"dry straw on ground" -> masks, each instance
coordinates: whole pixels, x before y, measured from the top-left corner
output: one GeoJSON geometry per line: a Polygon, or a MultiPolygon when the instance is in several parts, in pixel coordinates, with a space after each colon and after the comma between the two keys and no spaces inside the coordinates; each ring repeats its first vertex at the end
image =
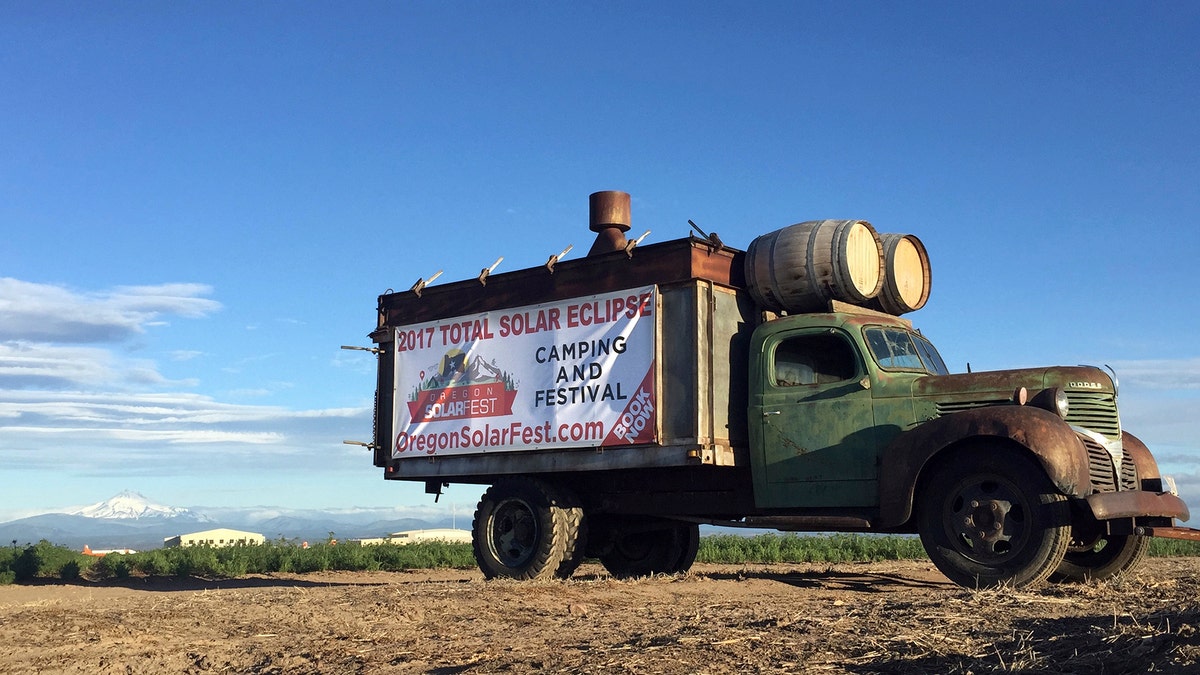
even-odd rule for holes
{"type": "Polygon", "coordinates": [[[395,573],[334,573],[215,581],[131,580],[121,583],[0,587],[0,673],[249,673],[656,673],[695,675],[706,673],[951,673],[1049,672],[1069,673],[1200,672],[1200,559],[1150,559],[1134,578],[1108,583],[974,591],[952,586],[926,562],[753,566],[699,565],[688,575],[628,581],[610,579],[599,566],[585,565],[572,580],[529,583],[486,581],[474,570],[395,573]]]}

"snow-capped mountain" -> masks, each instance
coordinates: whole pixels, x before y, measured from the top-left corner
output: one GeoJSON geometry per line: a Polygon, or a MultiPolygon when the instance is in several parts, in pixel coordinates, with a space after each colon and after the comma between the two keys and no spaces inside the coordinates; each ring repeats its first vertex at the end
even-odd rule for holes
{"type": "Polygon", "coordinates": [[[161,505],[153,502],[137,492],[126,490],[107,500],[69,512],[67,514],[91,518],[147,521],[152,520],[185,520],[195,522],[212,522],[212,518],[185,508],[161,505]]]}
{"type": "Polygon", "coordinates": [[[455,514],[423,507],[379,508],[353,508],[329,510],[292,509],[276,507],[199,507],[187,508],[167,506],[153,502],[137,492],[125,491],[103,502],[67,511],[37,515],[0,523],[0,542],[32,543],[44,539],[59,545],[78,548],[86,544],[96,548],[129,548],[144,550],[160,547],[164,539],[186,533],[221,527],[261,533],[271,539],[319,541],[333,533],[340,539],[383,536],[396,531],[455,526],[455,514]]]}

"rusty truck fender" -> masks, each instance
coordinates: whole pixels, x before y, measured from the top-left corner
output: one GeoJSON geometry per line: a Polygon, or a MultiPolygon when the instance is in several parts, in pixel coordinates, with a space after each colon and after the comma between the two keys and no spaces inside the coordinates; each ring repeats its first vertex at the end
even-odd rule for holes
{"type": "Polygon", "coordinates": [[[1086,450],[1076,434],[1060,417],[1046,410],[1029,406],[1008,405],[976,408],[933,419],[899,435],[883,451],[880,470],[880,522],[885,527],[896,527],[908,521],[912,514],[914,495],[920,475],[933,459],[965,442],[988,439],[1012,442],[1025,448],[1037,459],[1054,485],[1066,496],[1081,497],[1091,489],[1086,450]]]}
{"type": "Polygon", "coordinates": [[[1122,445],[1124,450],[1133,460],[1138,478],[1141,483],[1138,487],[1143,490],[1161,491],[1161,486],[1157,484],[1148,486],[1145,481],[1150,480],[1161,481],[1161,475],[1156,461],[1147,446],[1138,438],[1128,432],[1122,431],[1122,445]]]}

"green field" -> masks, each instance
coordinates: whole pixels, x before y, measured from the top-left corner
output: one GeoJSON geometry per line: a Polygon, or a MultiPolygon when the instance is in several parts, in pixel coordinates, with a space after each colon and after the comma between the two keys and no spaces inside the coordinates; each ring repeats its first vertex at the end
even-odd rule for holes
{"type": "MultiPolygon", "coordinates": [[[[225,578],[281,572],[301,573],[336,570],[356,571],[449,568],[472,568],[475,564],[470,545],[429,542],[406,545],[362,545],[327,542],[307,547],[283,539],[256,545],[219,548],[207,547],[167,548],[124,555],[114,553],[99,559],[44,541],[29,546],[0,548],[0,585],[42,578],[69,580],[161,576],[225,578]]],[[[917,537],[843,534],[820,535],[766,534],[747,536],[720,534],[702,537],[696,562],[732,564],[815,563],[923,559],[927,557],[917,537]]],[[[1200,556],[1200,542],[1154,539],[1149,553],[1154,556],[1200,556]]]]}

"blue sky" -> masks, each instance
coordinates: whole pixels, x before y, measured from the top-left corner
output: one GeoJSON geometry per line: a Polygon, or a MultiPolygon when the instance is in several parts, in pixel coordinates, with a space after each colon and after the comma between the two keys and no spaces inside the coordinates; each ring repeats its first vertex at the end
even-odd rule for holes
{"type": "MultiPolygon", "coordinates": [[[[759,234],[814,218],[855,218],[922,238],[933,261],[933,292],[928,307],[912,315],[955,371],[1075,363],[1110,364],[1122,375],[1122,423],[1149,443],[1200,513],[1200,356],[1195,259],[1200,250],[1200,7],[1192,3],[624,3],[0,2],[0,519],[99,501],[129,487],[169,505],[325,507],[429,505],[421,484],[385,484],[365,453],[340,441],[369,438],[374,359],[338,346],[368,343],[377,295],[443,269],[442,282],[474,276],[502,254],[501,272],[538,264],[572,243],[580,256],[589,244],[587,194],[616,188],[633,194],[634,235],[652,229],[648,242],[687,236],[689,218],[741,249],[759,234]]],[[[442,501],[470,510],[478,489],[456,485],[442,501]]]]}

